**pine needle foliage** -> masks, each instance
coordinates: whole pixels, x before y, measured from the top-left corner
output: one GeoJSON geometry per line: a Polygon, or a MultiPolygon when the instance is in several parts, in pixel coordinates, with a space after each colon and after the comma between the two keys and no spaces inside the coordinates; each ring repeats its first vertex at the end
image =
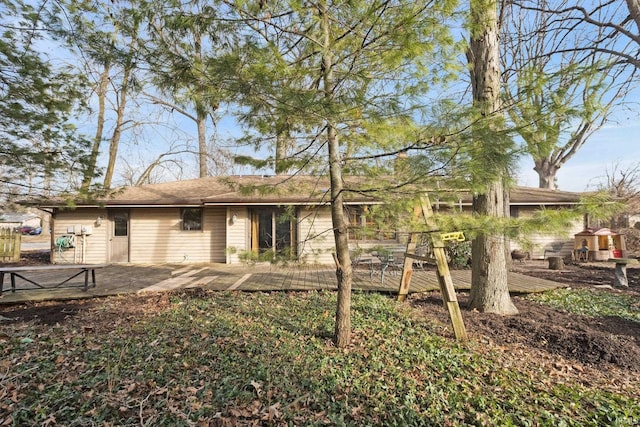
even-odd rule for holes
{"type": "Polygon", "coordinates": [[[85,80],[66,67],[56,67],[42,51],[43,40],[49,35],[48,26],[53,24],[53,18],[46,6],[39,8],[20,2],[0,1],[0,30],[2,34],[0,46],[0,124],[0,195],[5,199],[13,199],[26,194],[31,195],[44,194],[73,184],[73,175],[82,168],[88,144],[70,121],[77,109],[84,106],[81,102],[85,80]]]}
{"type": "MultiPolygon", "coordinates": [[[[318,7],[295,1],[264,2],[239,1],[230,2],[235,11],[248,24],[243,56],[247,59],[239,77],[239,103],[244,106],[238,118],[247,125],[244,142],[251,143],[262,152],[267,151],[274,171],[326,174],[326,139],[322,136],[328,122],[335,124],[340,142],[344,171],[355,174],[387,174],[390,161],[400,152],[412,150],[415,155],[433,146],[423,117],[429,116],[429,92],[434,84],[445,82],[461,70],[455,59],[459,47],[445,24],[455,17],[455,2],[357,1],[326,2],[330,25],[330,40],[322,41],[318,7]],[[322,85],[322,72],[329,66],[323,58],[328,52],[332,58],[333,83],[329,88],[322,85]]],[[[243,157],[242,162],[264,165],[243,157]]]]}

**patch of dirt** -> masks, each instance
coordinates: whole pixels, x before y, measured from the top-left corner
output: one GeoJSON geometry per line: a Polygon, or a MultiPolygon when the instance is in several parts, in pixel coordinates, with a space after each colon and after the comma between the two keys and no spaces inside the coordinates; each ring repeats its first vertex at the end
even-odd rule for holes
{"type": "Polygon", "coordinates": [[[54,302],[30,303],[10,306],[1,313],[5,321],[17,320],[27,322],[32,322],[48,325],[53,325],[64,322],[68,319],[76,316],[81,312],[89,309],[95,306],[95,300],[74,300],[63,302],[54,302]]]}
{"type": "Polygon", "coordinates": [[[50,264],[50,251],[23,251],[20,256],[20,260],[18,262],[6,263],[0,262],[0,265],[13,266],[20,266],[39,265],[50,264]]]}
{"type": "MultiPolygon", "coordinates": [[[[538,260],[536,261],[513,262],[512,267],[512,271],[532,276],[567,284],[573,287],[577,287],[612,286],[614,282],[614,267],[613,263],[606,262],[578,263],[580,262],[565,263],[563,270],[550,270],[546,261],[538,260]]],[[[638,264],[633,264],[627,267],[627,273],[629,289],[624,291],[640,295],[640,260],[638,264]]]]}
{"type": "MultiPolygon", "coordinates": [[[[523,296],[514,296],[513,301],[520,313],[514,316],[504,316],[468,310],[468,293],[457,293],[467,332],[474,342],[479,342],[481,351],[502,352],[505,365],[515,364],[524,369],[541,371],[548,375],[572,376],[577,381],[587,384],[595,384],[608,389],[635,387],[634,380],[640,371],[640,323],[615,317],[592,318],[569,313],[527,299],[523,296]]],[[[628,268],[629,289],[612,289],[614,274],[612,265],[571,264],[561,271],[553,271],[540,261],[525,262],[512,268],[520,273],[565,283],[572,288],[592,288],[602,292],[623,293],[640,299],[640,268],[628,268]]],[[[438,291],[409,297],[409,301],[423,312],[427,318],[435,318],[442,327],[441,334],[453,338],[449,317],[438,291]]]]}

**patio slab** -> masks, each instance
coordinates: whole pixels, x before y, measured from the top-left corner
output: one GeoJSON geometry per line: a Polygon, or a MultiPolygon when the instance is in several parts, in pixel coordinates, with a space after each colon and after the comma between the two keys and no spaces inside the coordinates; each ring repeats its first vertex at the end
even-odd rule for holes
{"type": "MultiPolygon", "coordinates": [[[[39,301],[91,298],[113,295],[162,292],[185,288],[199,287],[212,290],[225,291],[280,291],[337,290],[335,269],[326,266],[310,265],[280,266],[272,265],[232,266],[221,264],[195,264],[193,265],[111,265],[96,271],[97,287],[84,291],[80,288],[32,289],[19,290],[14,293],[6,290],[0,295],[0,305],[14,304],[39,301]]],[[[355,268],[354,273],[353,289],[357,291],[368,291],[397,293],[400,281],[400,272],[386,272],[383,284],[381,273],[355,268]]],[[[513,293],[526,293],[539,292],[567,286],[565,284],[528,276],[510,271],[508,277],[509,290],[513,293]]],[[[414,270],[410,293],[440,290],[435,271],[429,270],[414,270]]],[[[469,290],[471,285],[471,270],[452,270],[451,275],[456,290],[469,290]]],[[[32,273],[39,281],[56,283],[58,271],[45,272],[36,272],[32,273]]],[[[29,287],[23,282],[19,287],[29,287]]]]}

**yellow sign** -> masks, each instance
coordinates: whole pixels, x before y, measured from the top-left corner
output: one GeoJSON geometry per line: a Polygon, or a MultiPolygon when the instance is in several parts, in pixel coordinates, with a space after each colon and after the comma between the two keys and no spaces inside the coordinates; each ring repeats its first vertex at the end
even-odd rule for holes
{"type": "Polygon", "coordinates": [[[458,232],[442,233],[440,236],[441,240],[446,241],[459,241],[457,242],[465,241],[465,237],[463,232],[460,231],[458,232]]]}

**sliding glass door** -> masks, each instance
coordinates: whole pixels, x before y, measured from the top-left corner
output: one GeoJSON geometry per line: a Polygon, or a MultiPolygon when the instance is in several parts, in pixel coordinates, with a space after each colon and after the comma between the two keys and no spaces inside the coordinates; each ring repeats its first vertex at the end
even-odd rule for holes
{"type": "Polygon", "coordinates": [[[295,214],[281,208],[263,207],[252,209],[251,216],[252,223],[251,230],[251,246],[253,251],[262,254],[271,252],[275,255],[294,258],[296,254],[295,247],[295,214]]]}

